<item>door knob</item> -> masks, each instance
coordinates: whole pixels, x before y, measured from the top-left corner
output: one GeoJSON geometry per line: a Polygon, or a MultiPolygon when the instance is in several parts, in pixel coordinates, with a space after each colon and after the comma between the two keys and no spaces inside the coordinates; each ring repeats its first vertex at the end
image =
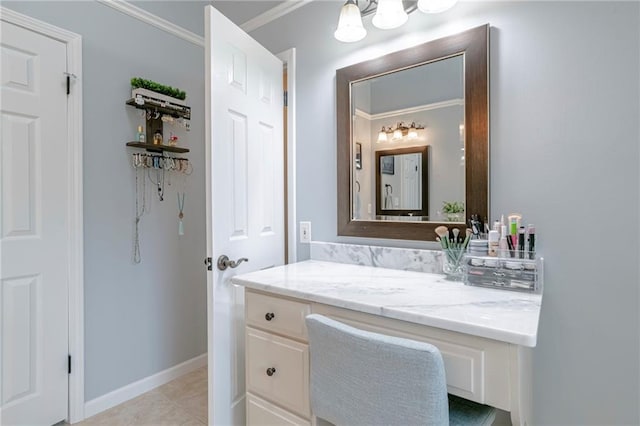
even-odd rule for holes
{"type": "Polygon", "coordinates": [[[231,260],[225,255],[221,255],[217,260],[217,266],[219,270],[223,271],[230,267],[231,268],[235,268],[242,263],[249,260],[246,258],[241,258],[236,261],[231,260]]]}

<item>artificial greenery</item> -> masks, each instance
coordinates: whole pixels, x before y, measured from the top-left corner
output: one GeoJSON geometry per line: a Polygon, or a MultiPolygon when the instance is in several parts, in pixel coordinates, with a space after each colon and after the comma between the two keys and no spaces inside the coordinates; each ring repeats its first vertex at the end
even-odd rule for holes
{"type": "Polygon", "coordinates": [[[186,96],[186,92],[179,89],[157,83],[153,81],[137,77],[131,79],[131,84],[132,88],[141,88],[146,89],[162,94],[176,98],[181,100],[185,100],[186,96]]]}
{"type": "Polygon", "coordinates": [[[463,202],[450,202],[444,201],[443,204],[442,212],[448,214],[458,213],[462,213],[465,211],[463,202]]]}

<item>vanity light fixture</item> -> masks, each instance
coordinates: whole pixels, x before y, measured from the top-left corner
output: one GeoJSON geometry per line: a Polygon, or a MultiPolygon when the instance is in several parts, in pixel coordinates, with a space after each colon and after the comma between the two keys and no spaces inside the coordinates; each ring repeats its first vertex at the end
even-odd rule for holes
{"type": "Polygon", "coordinates": [[[412,122],[408,128],[403,122],[398,122],[395,128],[391,127],[382,127],[381,131],[379,132],[377,141],[378,143],[390,141],[395,142],[402,140],[405,136],[409,140],[414,140],[418,139],[418,130],[423,130],[424,126],[412,122]]]}
{"type": "Polygon", "coordinates": [[[455,5],[458,0],[419,0],[416,5],[415,1],[407,0],[347,0],[341,9],[338,26],[333,36],[338,40],[344,42],[355,42],[364,38],[367,32],[362,23],[362,17],[375,13],[371,23],[376,27],[382,29],[393,29],[401,26],[408,21],[408,14],[417,9],[425,13],[438,13],[446,11],[455,5]]]}
{"type": "Polygon", "coordinates": [[[347,1],[341,10],[339,20],[338,27],[334,33],[334,37],[338,40],[344,42],[355,42],[364,38],[367,34],[366,30],[363,26],[361,16],[361,12],[357,4],[356,0],[347,0],[347,1]]]}
{"type": "Polygon", "coordinates": [[[407,137],[410,140],[414,140],[418,139],[418,126],[417,128],[415,122],[412,122],[412,123],[408,130],[407,137]]]}
{"type": "Polygon", "coordinates": [[[408,15],[403,6],[402,0],[378,0],[378,6],[375,14],[372,20],[372,24],[379,29],[391,29],[396,28],[404,24],[408,19],[408,15]]]}
{"type": "Polygon", "coordinates": [[[388,138],[387,137],[387,129],[383,126],[380,132],[379,131],[377,142],[379,143],[383,142],[387,142],[388,138]]]}

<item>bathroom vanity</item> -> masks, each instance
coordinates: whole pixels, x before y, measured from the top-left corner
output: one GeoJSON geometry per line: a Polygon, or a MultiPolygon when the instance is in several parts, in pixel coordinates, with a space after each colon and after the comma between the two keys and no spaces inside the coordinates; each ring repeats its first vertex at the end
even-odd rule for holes
{"type": "Polygon", "coordinates": [[[233,284],[245,287],[246,399],[247,424],[312,424],[309,396],[309,355],[304,317],[311,313],[318,313],[362,329],[431,343],[440,349],[444,360],[449,393],[510,412],[513,425],[530,424],[531,408],[531,350],[536,344],[541,295],[480,288],[445,280],[443,275],[314,260],[302,262],[232,277],[233,284]]]}

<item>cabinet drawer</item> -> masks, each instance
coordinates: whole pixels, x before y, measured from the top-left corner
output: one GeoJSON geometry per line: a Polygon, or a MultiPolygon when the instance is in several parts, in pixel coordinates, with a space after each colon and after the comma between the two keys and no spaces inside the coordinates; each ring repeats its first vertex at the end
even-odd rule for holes
{"type": "Polygon", "coordinates": [[[247,395],[247,426],[279,426],[281,425],[292,426],[296,425],[307,426],[311,425],[310,421],[294,415],[287,411],[249,393],[247,395]]]}
{"type": "Polygon", "coordinates": [[[307,336],[305,322],[305,318],[310,312],[310,305],[290,300],[273,297],[262,294],[247,291],[245,296],[246,306],[246,324],[290,337],[306,340],[307,336]]]}
{"type": "Polygon", "coordinates": [[[246,327],[246,360],[247,390],[261,397],[269,400],[306,417],[310,417],[309,398],[309,356],[308,345],[258,330],[250,327],[246,327]]]}

